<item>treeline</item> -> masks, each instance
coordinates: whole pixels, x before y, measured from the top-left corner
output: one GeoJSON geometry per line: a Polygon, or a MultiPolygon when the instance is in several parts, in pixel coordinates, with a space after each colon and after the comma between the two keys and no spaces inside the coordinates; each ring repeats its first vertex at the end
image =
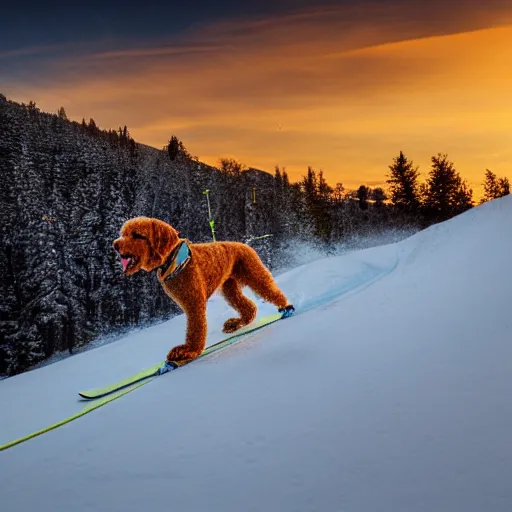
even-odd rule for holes
{"type": "MultiPolygon", "coordinates": [[[[385,191],[383,187],[372,188],[362,185],[357,190],[346,190],[341,182],[333,188],[327,184],[321,171],[317,174],[311,167],[301,182],[294,185],[298,194],[302,193],[302,201],[305,206],[307,221],[314,226],[310,232],[321,239],[338,241],[347,235],[362,228],[361,221],[369,221],[367,225],[380,228],[387,226],[413,226],[423,228],[435,223],[443,221],[462,213],[474,206],[473,191],[455,168],[454,163],[448,159],[448,155],[439,153],[431,158],[431,166],[425,181],[421,182],[419,168],[401,152],[389,165],[385,191]],[[355,203],[365,215],[357,215],[354,209],[355,203]]],[[[487,169],[484,180],[484,195],[480,203],[498,198],[510,193],[510,185],[507,177],[498,177],[487,169]]],[[[292,208],[292,214],[300,211],[300,205],[295,203],[292,208]]],[[[280,171],[276,169],[276,182],[280,182],[280,171]]]]}
{"type": "MultiPolygon", "coordinates": [[[[473,206],[473,192],[469,187],[466,180],[463,180],[446,154],[439,154],[431,157],[431,168],[425,182],[420,183],[418,167],[414,167],[413,162],[408,160],[401,151],[399,156],[395,158],[390,168],[390,176],[388,180],[391,201],[394,206],[406,214],[419,220],[421,224],[426,225],[446,220],[467,210],[473,206]]],[[[484,187],[484,195],[480,203],[501,197],[510,193],[510,186],[507,177],[499,178],[488,169],[485,174],[484,187]]]]}
{"type": "MultiPolygon", "coordinates": [[[[0,170],[2,178],[0,201],[0,272],[2,276],[0,295],[0,374],[14,375],[60,351],[74,352],[102,334],[168,318],[180,311],[164,294],[153,275],[141,272],[129,278],[123,276],[111,245],[124,221],[136,215],[154,216],[175,226],[182,236],[196,242],[212,240],[211,220],[218,240],[237,240],[252,243],[270,268],[286,265],[291,240],[314,241],[328,249],[358,234],[377,233],[390,227],[421,227],[464,211],[472,205],[471,192],[444,155],[434,156],[431,174],[425,184],[419,184],[417,169],[401,154],[392,164],[388,178],[389,189],[361,187],[347,191],[340,182],[334,188],[328,185],[322,172],[309,168],[301,181],[292,184],[285,169],[276,167],[273,174],[245,167],[233,159],[220,160],[218,168],[205,165],[189,154],[181,141],[174,135],[161,150],[135,143],[126,126],[117,130],[101,130],[92,119],[80,123],[69,121],[63,108],[56,114],[42,113],[33,102],[26,105],[9,101],[0,94],[0,170]],[[268,234],[273,236],[257,240],[253,239],[268,234]]],[[[501,194],[508,190],[508,180],[489,175],[488,194],[501,194]]]]}

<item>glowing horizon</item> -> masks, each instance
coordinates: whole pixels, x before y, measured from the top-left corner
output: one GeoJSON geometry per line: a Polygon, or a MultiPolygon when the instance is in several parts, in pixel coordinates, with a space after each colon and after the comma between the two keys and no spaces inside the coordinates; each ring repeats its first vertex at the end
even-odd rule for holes
{"type": "Polygon", "coordinates": [[[476,12],[482,23],[476,28],[468,26],[462,9],[449,24],[426,28],[420,15],[407,11],[407,4],[395,3],[382,8],[378,3],[353,8],[329,6],[261,19],[216,22],[186,31],[166,43],[142,45],[132,42],[89,45],[33,46],[0,54],[0,62],[38,57],[31,69],[19,69],[2,82],[2,91],[11,100],[27,103],[32,100],[44,111],[56,112],[63,105],[70,120],[92,119],[104,129],[127,125],[134,140],[161,149],[174,134],[182,141],[190,153],[205,163],[216,166],[221,157],[235,158],[247,166],[273,173],[275,165],[286,168],[291,181],[299,181],[309,166],[322,171],[330,186],[342,181],[346,188],[355,189],[361,184],[384,187],[389,166],[401,150],[419,169],[421,182],[430,173],[430,157],[445,152],[479,200],[486,168],[511,179],[512,152],[512,8],[476,12]]]}

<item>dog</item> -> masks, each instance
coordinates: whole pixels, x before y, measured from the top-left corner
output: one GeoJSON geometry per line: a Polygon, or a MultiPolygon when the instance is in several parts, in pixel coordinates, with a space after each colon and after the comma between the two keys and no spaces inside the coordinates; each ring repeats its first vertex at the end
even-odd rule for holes
{"type": "Polygon", "coordinates": [[[267,302],[274,304],[280,312],[293,312],[294,308],[276,284],[270,271],[266,268],[253,248],[243,243],[233,242],[191,243],[187,240],[179,238],[178,233],[172,226],[160,220],[147,217],[137,217],[124,222],[120,232],[120,237],[113,241],[113,248],[121,258],[124,274],[128,276],[142,270],[148,272],[156,270],[158,278],[165,292],[183,311],[187,317],[186,342],[171,349],[166,358],[167,362],[179,365],[199,357],[205,348],[207,332],[206,307],[207,301],[214,292],[219,290],[229,305],[239,313],[239,317],[229,318],[222,327],[225,333],[231,333],[251,323],[256,318],[257,308],[253,301],[242,294],[242,288],[247,286],[267,302]]]}

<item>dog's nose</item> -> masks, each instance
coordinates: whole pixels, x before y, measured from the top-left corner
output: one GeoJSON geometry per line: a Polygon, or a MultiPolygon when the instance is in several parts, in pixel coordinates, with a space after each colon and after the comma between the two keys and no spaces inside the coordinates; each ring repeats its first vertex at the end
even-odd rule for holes
{"type": "Polygon", "coordinates": [[[119,252],[119,243],[117,240],[113,242],[113,247],[115,251],[119,252]]]}

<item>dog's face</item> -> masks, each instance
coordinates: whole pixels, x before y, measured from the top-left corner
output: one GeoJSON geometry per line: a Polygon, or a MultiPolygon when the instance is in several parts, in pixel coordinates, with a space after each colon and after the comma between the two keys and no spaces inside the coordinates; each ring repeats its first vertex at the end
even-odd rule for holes
{"type": "Polygon", "coordinates": [[[121,236],[113,242],[113,247],[120,256],[123,267],[123,271],[125,275],[130,275],[135,273],[142,269],[149,272],[163,264],[179,240],[176,230],[166,223],[160,220],[144,217],[139,217],[128,220],[122,227],[120,234],[121,236]]]}

